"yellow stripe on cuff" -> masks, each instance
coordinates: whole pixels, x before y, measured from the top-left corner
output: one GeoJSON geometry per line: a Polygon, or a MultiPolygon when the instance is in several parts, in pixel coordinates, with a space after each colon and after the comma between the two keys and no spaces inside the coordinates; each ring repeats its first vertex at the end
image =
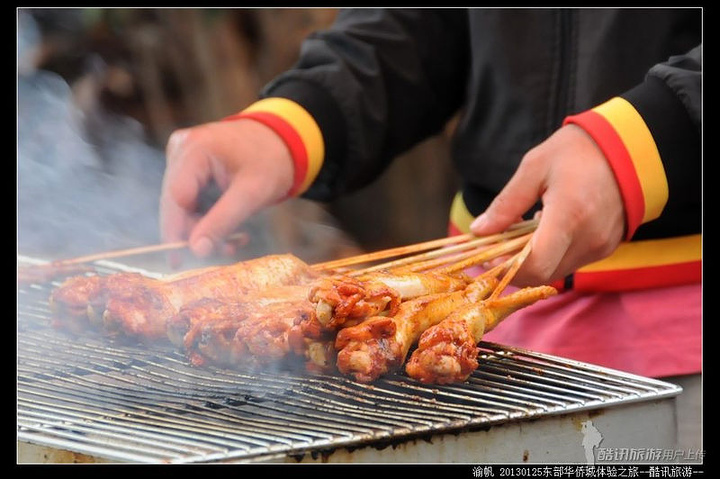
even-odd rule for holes
{"type": "Polygon", "coordinates": [[[467,208],[462,197],[462,192],[458,192],[453,200],[450,212],[450,221],[457,229],[466,234],[470,232],[470,225],[474,219],[474,217],[467,208]]]}
{"type": "Polygon", "coordinates": [[[242,112],[262,111],[272,113],[281,117],[292,126],[301,138],[307,151],[308,161],[308,168],[306,176],[299,191],[301,193],[307,190],[317,176],[324,161],[324,142],[321,131],[314,119],[302,106],[289,99],[276,97],[259,100],[247,108],[242,112]]]}
{"type": "Polygon", "coordinates": [[[660,216],[668,198],[668,184],[661,158],[653,137],[643,119],[631,103],[621,97],[616,97],[593,109],[607,119],[621,139],[629,153],[639,180],[645,202],[645,208],[642,222],[645,223],[660,216]]]}
{"type": "Polygon", "coordinates": [[[697,234],[673,238],[636,241],[621,244],[611,256],[578,269],[578,272],[592,272],[630,269],[690,262],[702,259],[702,234],[697,234]]]}

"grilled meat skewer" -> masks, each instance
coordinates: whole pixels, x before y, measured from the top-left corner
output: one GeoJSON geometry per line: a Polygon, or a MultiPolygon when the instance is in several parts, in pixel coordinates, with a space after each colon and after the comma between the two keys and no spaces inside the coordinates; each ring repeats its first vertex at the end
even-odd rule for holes
{"type": "Polygon", "coordinates": [[[417,341],[422,333],[431,326],[440,322],[455,310],[467,304],[478,302],[488,296],[497,284],[496,277],[485,277],[471,283],[463,290],[424,296],[402,303],[396,315],[386,317],[376,316],[357,325],[340,330],[337,335],[335,346],[338,351],[337,366],[341,373],[351,375],[360,382],[370,382],[385,374],[401,367],[410,349],[417,341]]]}
{"type": "Polygon", "coordinates": [[[526,288],[505,296],[468,304],[455,311],[439,323],[425,330],[420,337],[417,348],[406,363],[406,371],[408,375],[424,383],[443,384],[465,381],[478,366],[477,358],[479,351],[477,345],[485,333],[493,329],[503,320],[515,311],[556,294],[556,290],[548,285],[532,288],[526,288]]]}
{"type": "Polygon", "coordinates": [[[430,294],[455,291],[465,288],[470,280],[464,275],[451,275],[432,273],[396,273],[379,271],[365,274],[357,277],[339,276],[325,278],[315,282],[310,292],[310,298],[316,305],[317,318],[324,327],[335,328],[348,320],[364,318],[375,316],[388,309],[390,316],[396,312],[400,302],[430,294]]]}
{"type": "Polygon", "coordinates": [[[183,306],[204,298],[213,298],[221,300],[232,300],[254,291],[265,290],[284,285],[308,283],[320,276],[311,267],[292,255],[271,255],[226,266],[213,267],[185,273],[162,280],[148,278],[136,273],[121,273],[104,277],[80,277],[70,278],[52,292],[50,302],[57,324],[85,327],[93,323],[102,325],[108,334],[119,334],[147,339],[157,339],[166,336],[166,322],[175,315],[183,306]]]}
{"type": "Polygon", "coordinates": [[[364,321],[363,314],[394,313],[399,303],[407,296],[412,297],[422,293],[457,289],[466,284],[465,280],[447,276],[414,274],[410,275],[395,275],[388,273],[372,273],[357,279],[341,276],[317,279],[305,285],[282,286],[228,299],[204,299],[184,306],[168,323],[167,331],[172,342],[184,349],[194,364],[209,362],[229,366],[246,364],[252,354],[256,356],[253,362],[274,361],[285,355],[296,355],[306,360],[308,368],[314,371],[326,371],[334,365],[334,334],[337,329],[364,321]],[[317,319],[318,304],[330,297],[339,316],[323,324],[317,319]],[[398,285],[398,291],[388,285],[398,285]]]}

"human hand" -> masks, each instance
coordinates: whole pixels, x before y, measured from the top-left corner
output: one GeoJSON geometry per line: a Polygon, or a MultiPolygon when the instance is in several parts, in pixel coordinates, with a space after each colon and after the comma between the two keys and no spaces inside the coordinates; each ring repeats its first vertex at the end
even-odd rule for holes
{"type": "Polygon", "coordinates": [[[626,221],[624,207],[619,188],[611,168],[601,151],[592,138],[579,126],[570,124],[562,127],[545,141],[526,153],[514,175],[483,214],[477,217],[469,229],[478,236],[501,232],[517,221],[541,198],[543,205],[538,225],[532,239],[531,252],[514,278],[513,283],[517,286],[547,284],[563,278],[580,267],[610,255],[624,238],[626,221]]]}
{"type": "Polygon", "coordinates": [[[160,198],[160,228],[163,241],[172,242],[187,239],[191,250],[197,257],[205,257],[223,247],[223,239],[230,234],[244,221],[258,211],[285,198],[293,183],[294,166],[289,150],[282,139],[270,128],[256,121],[248,119],[239,119],[231,121],[214,122],[176,131],[170,136],[166,150],[167,162],[160,198]],[[213,180],[223,193],[216,203],[202,216],[197,211],[198,200],[203,189],[213,180]]]}

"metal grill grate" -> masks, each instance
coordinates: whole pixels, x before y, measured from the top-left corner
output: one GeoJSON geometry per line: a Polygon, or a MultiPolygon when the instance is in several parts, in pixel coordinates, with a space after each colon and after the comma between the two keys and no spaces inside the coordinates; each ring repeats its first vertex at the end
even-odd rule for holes
{"type": "MultiPolygon", "coordinates": [[[[17,416],[18,440],[114,460],[141,463],[184,463],[230,461],[252,462],[305,454],[341,447],[355,447],[443,432],[459,432],[515,420],[541,417],[678,395],[679,389],[674,385],[599,367],[489,343],[482,343],[481,365],[466,383],[447,386],[424,385],[398,373],[371,384],[361,384],[341,376],[313,376],[290,370],[247,372],[215,368],[193,368],[179,352],[167,346],[127,344],[99,337],[74,337],[48,327],[48,296],[53,285],[32,285],[18,290],[17,416]]],[[[100,272],[116,272],[114,264],[108,267],[100,272]]]]}

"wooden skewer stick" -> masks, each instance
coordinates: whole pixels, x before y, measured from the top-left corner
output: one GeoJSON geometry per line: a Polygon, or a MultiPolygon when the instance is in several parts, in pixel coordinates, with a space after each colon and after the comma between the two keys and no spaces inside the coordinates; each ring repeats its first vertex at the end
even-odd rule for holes
{"type": "Polygon", "coordinates": [[[433,250],[434,251],[425,252],[368,267],[358,271],[357,275],[379,270],[396,270],[403,266],[411,265],[408,269],[416,271],[420,269],[425,269],[446,263],[454,262],[479,252],[478,247],[499,243],[524,234],[531,232],[536,228],[536,224],[527,224],[496,234],[482,237],[470,236],[470,238],[475,238],[461,244],[446,247],[433,250]],[[473,250],[458,255],[452,256],[456,251],[473,250]],[[436,258],[440,260],[426,263],[422,263],[436,258]]]}
{"type": "MultiPolygon", "coordinates": [[[[188,241],[179,241],[177,242],[165,243],[112,251],[103,252],[69,259],[54,261],[43,265],[39,265],[40,267],[44,266],[53,267],[92,262],[95,261],[113,258],[143,254],[180,249],[190,246],[188,241]]],[[[237,241],[245,244],[249,238],[247,233],[239,232],[227,237],[225,241],[237,241]]]]}
{"type": "Polygon", "coordinates": [[[461,243],[475,237],[470,234],[466,234],[418,243],[413,245],[403,246],[355,256],[314,264],[313,268],[320,270],[327,270],[340,268],[349,266],[393,257],[406,255],[428,250],[449,244],[457,243],[461,243]]]}
{"type": "MultiPolygon", "coordinates": [[[[438,251],[442,256],[434,258],[423,260],[419,257],[417,262],[413,262],[395,267],[390,268],[382,267],[389,271],[399,273],[409,273],[426,272],[434,270],[436,271],[440,268],[449,267],[459,262],[478,255],[493,246],[482,245],[481,246],[464,252],[448,254],[446,251],[438,251]]],[[[380,269],[380,266],[372,268],[367,268],[373,270],[380,269]]],[[[360,272],[365,273],[366,269],[360,272]]]]}
{"type": "Polygon", "coordinates": [[[389,271],[400,274],[405,273],[410,273],[425,272],[434,268],[450,264],[454,262],[462,260],[474,254],[477,254],[478,250],[473,250],[469,251],[447,255],[437,258],[419,261],[408,264],[390,268],[389,271]]]}
{"type": "Polygon", "coordinates": [[[507,270],[514,261],[517,255],[509,258],[500,264],[482,273],[473,279],[476,281],[480,281],[486,278],[491,277],[498,277],[502,273],[507,270]]]}
{"type": "Polygon", "coordinates": [[[475,248],[477,240],[473,240],[456,246],[435,250],[425,253],[421,253],[407,257],[371,266],[356,271],[351,275],[357,275],[380,270],[393,271],[419,271],[437,265],[446,264],[461,259],[477,252],[475,249],[465,253],[455,253],[458,249],[462,250],[475,248]]]}
{"type": "Polygon", "coordinates": [[[495,289],[488,298],[489,300],[497,298],[512,280],[532,249],[532,241],[528,240],[527,244],[523,248],[513,259],[512,264],[495,289]]]}
{"type": "Polygon", "coordinates": [[[476,266],[495,258],[505,255],[522,248],[529,240],[533,234],[532,232],[523,236],[503,242],[486,249],[464,260],[434,271],[438,273],[443,274],[448,274],[463,270],[472,266],[476,266]]]}
{"type": "Polygon", "coordinates": [[[511,226],[505,232],[484,237],[478,237],[470,233],[418,243],[413,245],[403,246],[326,262],[314,264],[313,268],[320,270],[330,270],[402,256],[413,255],[400,260],[396,263],[391,262],[366,268],[362,272],[368,272],[373,270],[393,268],[402,264],[418,261],[422,256],[414,254],[439,248],[435,256],[457,250],[467,249],[480,244],[487,244],[499,241],[533,230],[537,227],[538,219],[521,221],[511,226]],[[458,243],[445,249],[441,247],[458,243]],[[476,245],[471,241],[478,241],[476,245]],[[522,230],[522,232],[515,231],[522,230]]]}
{"type": "MultiPolygon", "coordinates": [[[[528,224],[523,225],[499,234],[497,238],[489,237],[482,237],[475,241],[470,241],[462,245],[464,248],[453,247],[435,251],[431,253],[426,253],[427,257],[440,256],[429,260],[422,260],[422,254],[412,258],[406,258],[406,260],[421,260],[405,266],[400,266],[392,268],[392,272],[419,272],[428,271],[446,265],[451,265],[457,262],[478,254],[492,246],[491,241],[485,241],[486,238],[492,238],[497,243],[524,234],[534,231],[537,225],[527,221],[528,224]],[[448,255],[447,252],[453,252],[457,249],[464,249],[468,244],[472,249],[468,251],[448,255]]],[[[406,261],[400,259],[399,263],[405,263],[406,261]]]]}
{"type": "Polygon", "coordinates": [[[525,227],[523,228],[483,237],[477,237],[473,240],[459,245],[443,248],[378,265],[365,269],[364,272],[374,271],[381,269],[395,269],[405,265],[418,265],[418,269],[425,269],[450,262],[454,263],[461,259],[474,255],[485,249],[481,247],[502,242],[532,231],[535,227],[525,227]],[[464,250],[471,250],[452,257],[453,253],[464,250]]]}

